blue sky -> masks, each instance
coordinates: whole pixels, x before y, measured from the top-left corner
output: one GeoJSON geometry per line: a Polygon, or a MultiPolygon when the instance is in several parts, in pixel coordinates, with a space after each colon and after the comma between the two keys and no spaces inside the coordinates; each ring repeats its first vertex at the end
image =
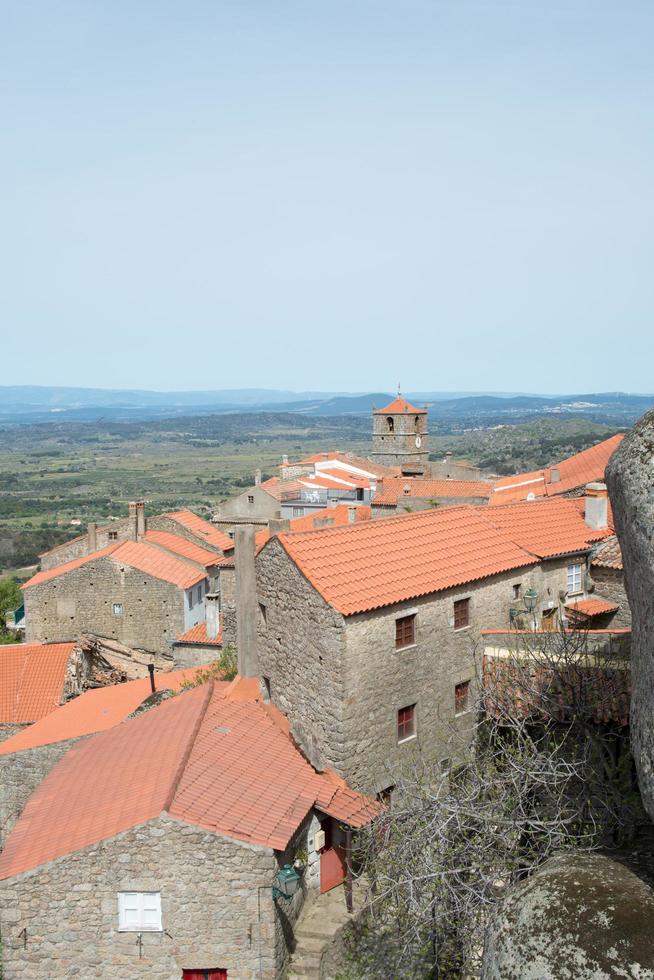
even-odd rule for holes
{"type": "Polygon", "coordinates": [[[0,28],[1,181],[0,262],[1,382],[190,390],[257,386],[318,390],[391,390],[399,378],[406,390],[651,391],[654,348],[652,252],[654,233],[654,72],[651,55],[654,3],[631,0],[430,0],[236,0],[79,0],[4,3],[0,28]]]}

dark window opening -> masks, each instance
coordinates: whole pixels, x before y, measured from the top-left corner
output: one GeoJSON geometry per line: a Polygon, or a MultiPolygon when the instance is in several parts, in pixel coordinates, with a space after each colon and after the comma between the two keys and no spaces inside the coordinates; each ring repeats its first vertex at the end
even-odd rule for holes
{"type": "Polygon", "coordinates": [[[116,531],[109,531],[108,534],[108,540],[111,541],[116,541],[118,538],[118,532],[116,531]]]}
{"type": "Polygon", "coordinates": [[[248,503],[250,504],[254,504],[254,496],[252,495],[248,495],[248,503]]]}
{"type": "Polygon", "coordinates": [[[470,681],[463,681],[455,686],[455,714],[460,714],[466,712],[469,707],[469,693],[470,681]]]}
{"type": "Polygon", "coordinates": [[[376,799],[382,803],[386,806],[390,808],[392,804],[392,795],[395,789],[395,785],[392,784],[387,787],[383,789],[376,794],[376,799]]]}
{"type": "Polygon", "coordinates": [[[415,644],[415,614],[399,618],[395,622],[396,631],[395,642],[396,649],[400,649],[415,644]]]}
{"type": "Polygon", "coordinates": [[[394,430],[394,421],[392,417],[388,417],[387,420],[387,424],[389,432],[393,432],[394,430]]]}
{"type": "Polygon", "coordinates": [[[470,621],[470,598],[454,601],[454,629],[460,629],[468,626],[470,621]]]}
{"type": "Polygon", "coordinates": [[[406,740],[415,736],[416,732],[415,703],[399,709],[397,715],[397,732],[398,742],[406,740]]]}
{"type": "Polygon", "coordinates": [[[264,699],[267,703],[271,701],[271,686],[270,677],[262,676],[263,691],[264,695],[264,699]]]}

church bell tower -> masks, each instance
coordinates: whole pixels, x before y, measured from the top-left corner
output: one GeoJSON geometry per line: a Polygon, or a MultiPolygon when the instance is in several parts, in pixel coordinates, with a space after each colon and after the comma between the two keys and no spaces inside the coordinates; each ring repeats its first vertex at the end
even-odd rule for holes
{"type": "Polygon", "coordinates": [[[373,445],[372,460],[383,465],[400,466],[404,475],[425,475],[429,474],[428,419],[427,410],[416,408],[403,398],[398,387],[398,395],[390,404],[380,409],[373,408],[373,445]]]}

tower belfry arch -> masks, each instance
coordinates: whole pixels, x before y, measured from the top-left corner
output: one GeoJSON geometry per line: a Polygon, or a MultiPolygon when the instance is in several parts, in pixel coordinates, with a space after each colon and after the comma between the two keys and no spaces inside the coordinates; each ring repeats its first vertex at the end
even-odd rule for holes
{"type": "Polygon", "coordinates": [[[402,397],[400,381],[398,382],[396,398],[383,408],[373,410],[373,446],[372,459],[381,464],[401,467],[406,474],[429,474],[428,415],[426,408],[417,408],[402,397]]]}

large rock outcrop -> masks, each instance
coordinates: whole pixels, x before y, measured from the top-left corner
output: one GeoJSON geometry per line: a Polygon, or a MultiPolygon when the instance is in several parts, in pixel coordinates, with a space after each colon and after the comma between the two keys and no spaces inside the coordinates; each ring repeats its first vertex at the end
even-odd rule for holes
{"type": "Polygon", "coordinates": [[[620,863],[599,855],[578,854],[560,856],[549,860],[531,878],[509,892],[498,915],[489,927],[485,945],[482,980],[616,980],[620,978],[647,980],[654,978],[654,891],[620,863]]]}
{"type": "Polygon", "coordinates": [[[632,747],[642,799],[650,817],[654,820],[654,410],[647,413],[626,436],[609,462],[606,477],[623,558],[626,588],[632,615],[632,698],[630,723],[632,747]]]}

